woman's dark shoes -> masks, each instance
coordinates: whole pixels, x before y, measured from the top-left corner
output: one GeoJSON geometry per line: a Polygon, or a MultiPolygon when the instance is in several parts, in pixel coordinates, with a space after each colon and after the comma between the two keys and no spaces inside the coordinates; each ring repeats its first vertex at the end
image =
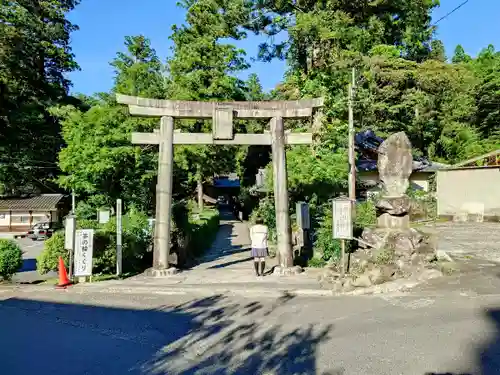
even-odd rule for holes
{"type": "Polygon", "coordinates": [[[259,272],[259,262],[254,262],[254,266],[255,270],[257,276],[261,276],[261,274],[259,272]]]}

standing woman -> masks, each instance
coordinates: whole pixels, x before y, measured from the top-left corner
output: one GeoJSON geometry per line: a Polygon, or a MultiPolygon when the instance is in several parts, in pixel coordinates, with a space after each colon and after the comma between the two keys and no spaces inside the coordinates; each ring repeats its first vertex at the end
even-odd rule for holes
{"type": "Polygon", "coordinates": [[[260,218],[256,218],[256,224],[250,228],[251,250],[251,255],[254,259],[254,263],[255,271],[257,276],[263,276],[265,268],[265,258],[268,254],[268,227],[263,224],[263,220],[260,218]]]}

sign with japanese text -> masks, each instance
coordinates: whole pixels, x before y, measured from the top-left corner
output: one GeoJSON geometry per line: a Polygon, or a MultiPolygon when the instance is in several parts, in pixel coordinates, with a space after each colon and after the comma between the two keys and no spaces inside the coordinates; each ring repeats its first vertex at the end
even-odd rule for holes
{"type": "Polygon", "coordinates": [[[98,213],[98,220],[100,224],[105,224],[109,222],[110,220],[110,211],[108,210],[99,210],[98,213]]]}
{"type": "Polygon", "coordinates": [[[74,267],[74,275],[78,277],[83,276],[91,276],[92,274],[93,241],[94,229],[83,229],[76,231],[75,240],[74,267]]]}
{"type": "Polygon", "coordinates": [[[347,198],[338,198],[333,200],[333,238],[338,239],[353,239],[352,211],[352,202],[347,198]]]}

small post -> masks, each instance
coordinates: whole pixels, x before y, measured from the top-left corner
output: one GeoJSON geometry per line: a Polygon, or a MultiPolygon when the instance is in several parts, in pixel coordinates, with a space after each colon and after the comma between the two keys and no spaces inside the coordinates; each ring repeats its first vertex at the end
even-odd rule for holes
{"type": "Polygon", "coordinates": [[[65,248],[69,253],[68,276],[71,281],[73,274],[73,260],[75,248],[76,228],[76,218],[74,214],[70,213],[65,220],[65,248]]]}
{"type": "Polygon", "coordinates": [[[200,213],[204,210],[203,190],[203,183],[201,173],[202,172],[198,171],[197,182],[197,195],[198,205],[198,209],[200,213]]]}
{"type": "Polygon", "coordinates": [[[116,205],[116,247],[117,245],[116,252],[117,250],[116,257],[116,275],[119,276],[122,274],[122,200],[117,198],[116,205]]]}
{"type": "Polygon", "coordinates": [[[345,241],[343,238],[341,241],[341,261],[340,274],[341,278],[344,278],[345,276],[345,241]]]}
{"type": "Polygon", "coordinates": [[[72,202],[72,209],[71,211],[74,215],[76,211],[76,198],[74,190],[72,190],[72,196],[71,194],[72,202]]]}

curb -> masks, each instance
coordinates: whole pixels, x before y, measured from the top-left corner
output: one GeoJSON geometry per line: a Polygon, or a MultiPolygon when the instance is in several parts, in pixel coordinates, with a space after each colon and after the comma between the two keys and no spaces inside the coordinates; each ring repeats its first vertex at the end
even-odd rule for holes
{"type": "MultiPolygon", "coordinates": [[[[327,297],[354,296],[387,295],[397,293],[405,294],[422,282],[414,282],[410,284],[400,285],[387,285],[381,289],[381,285],[368,288],[360,288],[347,292],[340,292],[328,289],[299,288],[295,289],[277,288],[273,289],[258,287],[240,288],[242,287],[216,285],[216,284],[201,286],[196,285],[186,286],[174,286],[168,285],[160,287],[142,286],[122,286],[118,285],[110,286],[101,286],[97,284],[82,285],[74,285],[62,291],[68,293],[79,293],[120,294],[157,295],[184,295],[193,294],[205,296],[223,295],[245,297],[279,298],[284,296],[307,297],[327,297]]],[[[54,285],[29,285],[23,286],[17,285],[15,286],[0,288],[0,294],[12,292],[30,293],[37,292],[48,292],[57,291],[54,285]]]]}
{"type": "Polygon", "coordinates": [[[128,287],[125,286],[121,287],[88,288],[82,287],[72,288],[71,291],[86,292],[107,293],[111,294],[115,293],[132,294],[178,295],[196,294],[210,296],[217,295],[228,295],[248,297],[249,296],[255,296],[267,298],[278,298],[285,295],[296,296],[322,297],[329,296],[334,296],[335,294],[332,290],[324,289],[274,289],[272,290],[260,288],[254,288],[242,289],[238,288],[210,287],[168,287],[160,288],[128,287]]]}

